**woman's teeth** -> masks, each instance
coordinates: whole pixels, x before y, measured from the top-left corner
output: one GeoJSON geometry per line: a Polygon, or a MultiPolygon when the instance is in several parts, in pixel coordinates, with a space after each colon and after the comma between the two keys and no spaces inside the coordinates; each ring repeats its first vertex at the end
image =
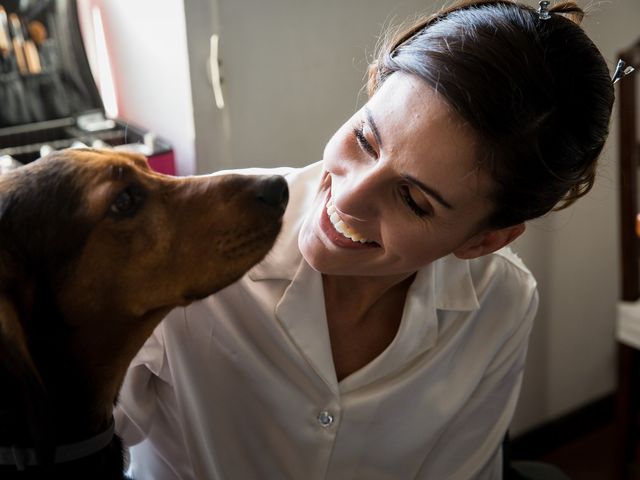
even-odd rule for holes
{"type": "Polygon", "coordinates": [[[329,218],[335,230],[341,234],[345,237],[355,242],[364,243],[371,242],[365,238],[357,232],[352,229],[344,223],[338,214],[335,208],[331,199],[330,199],[326,206],[326,210],[329,218]]]}

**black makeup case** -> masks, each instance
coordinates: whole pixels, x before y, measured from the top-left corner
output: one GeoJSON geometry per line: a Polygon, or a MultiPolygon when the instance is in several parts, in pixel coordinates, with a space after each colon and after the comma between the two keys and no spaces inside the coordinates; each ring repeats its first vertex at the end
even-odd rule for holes
{"type": "Polygon", "coordinates": [[[137,151],[146,155],[152,168],[163,173],[175,174],[174,154],[170,144],[147,130],[117,119],[106,119],[102,101],[91,70],[83,43],[75,0],[0,0],[0,173],[37,159],[51,151],[72,147],[110,148],[137,151]]]}

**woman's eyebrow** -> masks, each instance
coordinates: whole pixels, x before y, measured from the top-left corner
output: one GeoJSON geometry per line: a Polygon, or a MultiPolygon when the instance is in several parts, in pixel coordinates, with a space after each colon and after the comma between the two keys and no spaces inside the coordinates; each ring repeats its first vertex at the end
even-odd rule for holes
{"type": "MultiPolygon", "coordinates": [[[[454,208],[438,191],[431,187],[430,187],[411,175],[403,173],[402,178],[416,186],[426,194],[434,198],[439,203],[449,210],[453,210],[454,208]]],[[[382,145],[379,132],[371,112],[369,108],[365,106],[364,111],[378,145],[381,149],[382,145]]]]}
{"type": "Polygon", "coordinates": [[[382,144],[378,129],[371,113],[371,112],[368,107],[365,106],[364,109],[368,122],[370,125],[377,143],[378,143],[379,148],[382,148],[382,144]]]}
{"type": "Polygon", "coordinates": [[[442,205],[448,209],[453,210],[454,208],[449,202],[445,200],[443,196],[435,189],[425,184],[421,181],[414,177],[408,174],[403,174],[402,177],[405,180],[411,183],[428,195],[432,197],[442,205]]]}

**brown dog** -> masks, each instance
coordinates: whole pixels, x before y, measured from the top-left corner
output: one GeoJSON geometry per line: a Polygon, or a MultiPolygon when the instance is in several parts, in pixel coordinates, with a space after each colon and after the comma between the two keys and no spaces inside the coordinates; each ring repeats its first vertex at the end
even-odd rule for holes
{"type": "Polygon", "coordinates": [[[278,234],[289,191],[283,178],[229,175],[177,178],[153,173],[142,156],[109,151],[71,150],[58,152],[0,177],[0,428],[0,478],[63,478],[106,479],[123,478],[121,443],[113,434],[112,409],[128,364],[163,316],[175,307],[209,295],[236,280],[267,254],[278,234]]]}

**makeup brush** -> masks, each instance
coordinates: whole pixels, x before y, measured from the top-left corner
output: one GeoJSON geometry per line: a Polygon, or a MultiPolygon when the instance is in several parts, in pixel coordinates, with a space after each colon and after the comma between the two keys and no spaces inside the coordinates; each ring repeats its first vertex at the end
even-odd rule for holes
{"type": "Polygon", "coordinates": [[[31,37],[27,29],[24,24],[20,21],[20,26],[23,34],[24,42],[24,49],[25,57],[28,69],[30,73],[35,75],[40,74],[42,70],[39,53],[38,49],[34,41],[31,37]]]}
{"type": "Polygon", "coordinates": [[[20,26],[20,22],[18,17],[15,13],[11,13],[9,16],[10,33],[12,40],[12,44],[19,71],[23,75],[29,74],[24,53],[24,39],[22,34],[22,30],[20,26]]]}
{"type": "Polygon", "coordinates": [[[37,20],[33,20],[28,23],[27,28],[29,33],[29,37],[35,42],[38,47],[41,47],[44,43],[48,36],[48,32],[44,24],[37,20]]]}
{"type": "Polygon", "coordinates": [[[27,29],[29,37],[33,40],[40,65],[40,69],[42,74],[39,78],[41,93],[42,98],[49,118],[60,118],[68,116],[72,113],[71,109],[69,96],[65,89],[59,70],[60,67],[56,44],[49,36],[48,30],[44,24],[36,19],[27,23],[27,29]]]}

